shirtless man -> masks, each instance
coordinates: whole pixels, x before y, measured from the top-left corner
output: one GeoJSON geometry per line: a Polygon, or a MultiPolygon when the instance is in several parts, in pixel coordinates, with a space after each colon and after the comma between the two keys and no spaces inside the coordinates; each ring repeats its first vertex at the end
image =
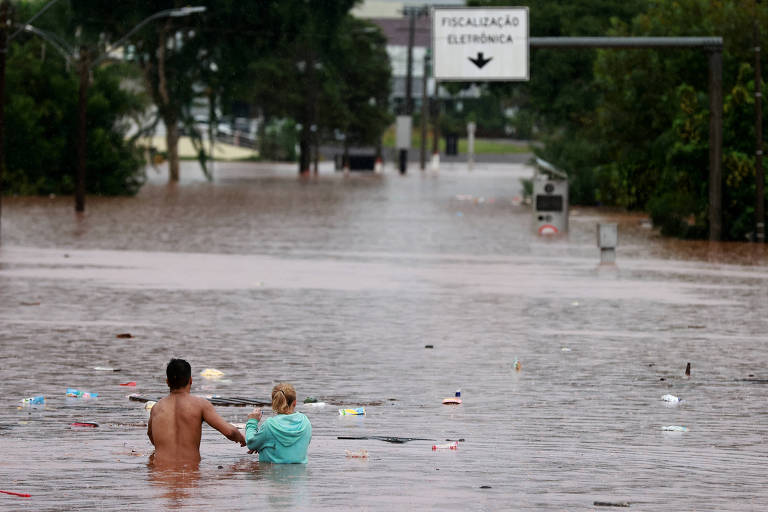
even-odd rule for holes
{"type": "Polygon", "coordinates": [[[199,448],[201,439],[202,420],[217,430],[230,440],[245,446],[244,436],[237,428],[224,420],[215,410],[212,404],[204,398],[191,395],[191,367],[187,361],[180,359],[171,359],[166,368],[167,382],[170,389],[169,395],[159,401],[152,407],[147,432],[150,441],[155,447],[153,462],[159,465],[180,465],[197,464],[200,460],[199,448]]]}

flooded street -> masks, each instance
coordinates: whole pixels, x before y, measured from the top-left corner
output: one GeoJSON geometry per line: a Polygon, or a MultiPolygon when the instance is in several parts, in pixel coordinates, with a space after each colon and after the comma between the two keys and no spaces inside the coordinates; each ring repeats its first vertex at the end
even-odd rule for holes
{"type": "MultiPolygon", "coordinates": [[[[150,169],[151,180],[136,198],[88,198],[86,217],[76,218],[71,198],[3,198],[0,261],[0,489],[31,494],[31,499],[0,494],[0,510],[36,510],[592,510],[594,502],[630,502],[632,510],[765,510],[768,505],[768,335],[768,251],[762,246],[668,240],[643,225],[643,215],[574,208],[569,237],[543,240],[532,233],[530,207],[519,203],[521,180],[533,171],[525,165],[445,166],[439,174],[418,172],[344,177],[323,167],[320,177],[299,181],[294,165],[216,164],[216,182],[204,182],[187,162],[179,186],[170,188],[150,169]],[[308,465],[265,465],[205,425],[199,472],[159,472],[148,467],[147,410],[125,396],[135,392],[158,398],[167,391],[164,370],[170,357],[185,357],[193,367],[193,393],[268,398],[274,382],[293,382],[301,402],[308,395],[329,403],[325,408],[300,405],[314,426],[308,465]],[[598,221],[619,222],[617,267],[600,268],[594,228],[598,221]],[[436,440],[391,444],[375,440],[338,440],[337,436],[415,436],[436,440]],[[45,407],[16,408],[21,398],[45,394],[45,407]],[[99,393],[91,400],[65,399],[68,387],[99,393]],[[456,451],[432,451],[434,442],[463,438],[456,451]],[[366,406],[367,416],[339,416],[338,407],[366,406]],[[223,380],[206,380],[198,374],[207,367],[222,370],[223,380]],[[460,387],[464,403],[456,407],[440,404],[460,387]],[[368,460],[347,459],[344,450],[368,450],[368,460]],[[72,428],[72,422],[96,422],[99,428],[72,428]],[[680,404],[663,402],[665,393],[681,397],[680,404]],[[663,431],[666,426],[687,426],[686,432],[663,431]],[[116,367],[120,372],[96,371],[94,367],[116,367]],[[136,380],[136,388],[118,386],[136,380]]],[[[217,407],[228,422],[245,423],[250,408],[217,407]]]]}

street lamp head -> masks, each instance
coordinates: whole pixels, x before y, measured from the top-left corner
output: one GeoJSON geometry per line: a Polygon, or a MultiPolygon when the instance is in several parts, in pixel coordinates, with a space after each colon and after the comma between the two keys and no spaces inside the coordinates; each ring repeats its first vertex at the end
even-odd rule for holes
{"type": "Polygon", "coordinates": [[[177,9],[174,9],[169,12],[169,16],[174,17],[180,17],[187,16],[193,14],[205,12],[207,8],[204,6],[193,6],[191,7],[185,7],[177,9]]]}

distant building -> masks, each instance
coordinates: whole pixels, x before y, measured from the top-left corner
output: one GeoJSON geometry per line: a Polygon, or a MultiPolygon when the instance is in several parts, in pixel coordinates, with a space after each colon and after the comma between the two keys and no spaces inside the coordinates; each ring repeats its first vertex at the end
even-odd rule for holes
{"type": "MultiPolygon", "coordinates": [[[[439,6],[465,6],[465,0],[415,1],[406,1],[367,0],[352,10],[351,15],[373,22],[380,27],[387,40],[387,51],[391,61],[393,80],[390,100],[395,112],[399,112],[405,101],[407,86],[407,62],[409,31],[409,18],[404,12],[405,7],[439,6]]],[[[424,58],[431,45],[431,18],[428,14],[416,17],[414,27],[414,38],[411,90],[414,109],[421,108],[422,82],[424,78],[424,58]]],[[[434,93],[434,79],[428,78],[427,90],[430,95],[434,93]]],[[[440,96],[444,97],[448,95],[441,89],[440,96]]],[[[477,97],[477,93],[469,96],[477,97]]]]}

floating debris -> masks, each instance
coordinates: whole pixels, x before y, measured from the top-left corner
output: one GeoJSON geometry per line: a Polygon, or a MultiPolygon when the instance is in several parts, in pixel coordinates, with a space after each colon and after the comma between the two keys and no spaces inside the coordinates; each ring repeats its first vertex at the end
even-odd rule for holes
{"type": "Polygon", "coordinates": [[[328,404],[325,402],[312,402],[310,403],[305,403],[304,405],[308,407],[324,407],[328,404]]]}
{"type": "Polygon", "coordinates": [[[351,408],[339,409],[339,415],[344,416],[355,416],[366,415],[365,407],[359,407],[357,408],[351,408]]]}
{"type": "Polygon", "coordinates": [[[22,493],[15,492],[11,491],[0,490],[0,493],[20,497],[30,498],[31,496],[30,494],[22,493]]]}
{"type": "Polygon", "coordinates": [[[685,375],[689,377],[691,374],[691,364],[689,361],[686,366],[685,373],[685,375]]]}
{"type": "Polygon", "coordinates": [[[318,401],[318,399],[313,397],[306,397],[303,402],[306,404],[315,403],[319,402],[318,401]]]}
{"type": "MultiPolygon", "coordinates": [[[[255,406],[262,407],[271,405],[271,401],[269,402],[263,400],[250,398],[231,397],[209,396],[204,397],[209,400],[213,405],[220,406],[255,406]]],[[[126,396],[132,401],[142,402],[155,401],[159,401],[159,398],[152,398],[139,394],[131,394],[126,396]]]]}
{"type": "Polygon", "coordinates": [[[72,388],[67,388],[66,392],[66,396],[72,398],[80,398],[85,399],[94,398],[98,397],[98,393],[79,390],[72,388]]]}
{"type": "Polygon", "coordinates": [[[428,344],[423,348],[428,349],[433,349],[434,347],[434,345],[430,344],[428,344]]]}
{"type": "Polygon", "coordinates": [[[435,441],[435,439],[423,438],[400,437],[388,436],[378,436],[374,435],[372,436],[338,436],[337,439],[342,440],[377,440],[391,443],[396,444],[403,444],[407,442],[419,440],[426,441],[435,441]]]}
{"type": "Polygon", "coordinates": [[[442,404],[447,405],[457,405],[462,403],[461,395],[461,391],[460,389],[455,392],[455,396],[450,398],[447,398],[443,399],[442,404]]]}
{"type": "Polygon", "coordinates": [[[490,489],[493,487],[489,485],[482,485],[481,484],[480,489],[490,489]]]}
{"type": "Polygon", "coordinates": [[[683,426],[673,425],[669,425],[671,426],[664,426],[660,429],[663,431],[680,432],[686,432],[690,430],[687,427],[683,426]]]}
{"type": "Polygon", "coordinates": [[[118,385],[122,386],[134,387],[138,384],[134,381],[129,381],[131,382],[121,383],[118,385]]]}
{"type": "Polygon", "coordinates": [[[458,442],[453,442],[451,443],[437,444],[432,446],[432,450],[434,451],[439,450],[457,450],[458,446],[458,442]]]}
{"type": "Polygon", "coordinates": [[[561,352],[570,352],[573,350],[570,348],[566,347],[562,347],[561,350],[561,352]]]}
{"type": "Polygon", "coordinates": [[[100,426],[96,423],[88,422],[75,422],[70,425],[73,427],[77,427],[96,428],[100,426]]]}
{"type": "Polygon", "coordinates": [[[121,371],[120,369],[109,367],[105,367],[97,366],[92,368],[97,371],[102,371],[117,372],[121,371]]]}
{"type": "Polygon", "coordinates": [[[21,304],[19,305],[26,306],[39,306],[41,303],[38,301],[23,301],[19,303],[21,304]]]}
{"type": "Polygon", "coordinates": [[[513,364],[514,368],[516,371],[520,371],[522,367],[522,366],[519,360],[517,359],[516,358],[513,364]]]}
{"type": "Polygon", "coordinates": [[[366,459],[370,456],[368,456],[368,451],[364,449],[363,450],[355,451],[345,450],[346,457],[349,458],[353,458],[366,459]]]}
{"type": "Polygon", "coordinates": [[[208,368],[204,370],[199,374],[204,378],[209,379],[217,379],[221,378],[225,373],[217,369],[212,368],[208,368]]]}
{"type": "Polygon", "coordinates": [[[661,397],[663,401],[671,403],[679,403],[681,400],[676,396],[670,394],[666,394],[661,397]]]}
{"type": "Polygon", "coordinates": [[[41,405],[45,404],[45,399],[43,395],[38,395],[40,396],[36,396],[22,399],[20,402],[22,406],[26,406],[41,405]]]}
{"type": "Polygon", "coordinates": [[[127,339],[134,338],[134,336],[132,334],[128,333],[121,333],[116,335],[116,338],[123,339],[127,339]]]}
{"type": "Polygon", "coordinates": [[[150,410],[152,409],[157,402],[155,401],[151,401],[151,400],[146,402],[144,408],[149,411],[150,410]]]}
{"type": "Polygon", "coordinates": [[[594,506],[613,507],[628,507],[630,506],[629,502],[610,502],[598,501],[594,501],[593,504],[594,506]]]}

